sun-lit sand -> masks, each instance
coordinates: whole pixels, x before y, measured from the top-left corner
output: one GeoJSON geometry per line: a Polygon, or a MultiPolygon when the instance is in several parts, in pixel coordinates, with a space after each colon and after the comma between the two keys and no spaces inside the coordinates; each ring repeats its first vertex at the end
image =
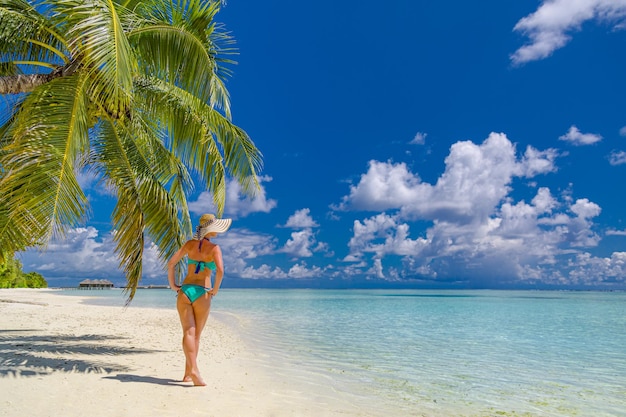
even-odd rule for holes
{"type": "Polygon", "coordinates": [[[357,416],[363,413],[332,403],[332,399],[299,389],[283,376],[272,375],[272,368],[259,363],[254,348],[244,341],[236,330],[212,316],[201,342],[199,364],[207,387],[195,387],[182,381],[184,359],[181,349],[181,331],[176,310],[98,306],[82,304],[82,298],[59,295],[49,290],[2,289],[0,296],[0,416],[25,416],[32,417],[55,416],[73,417],[124,416],[222,416],[226,417],[287,416],[357,416]]]}

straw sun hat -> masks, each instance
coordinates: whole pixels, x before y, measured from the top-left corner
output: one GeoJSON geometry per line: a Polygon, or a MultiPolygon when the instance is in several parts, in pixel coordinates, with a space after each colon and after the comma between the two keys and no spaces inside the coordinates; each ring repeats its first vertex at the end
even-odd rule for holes
{"type": "Polygon", "coordinates": [[[200,218],[199,224],[196,228],[196,232],[193,239],[200,240],[209,233],[213,232],[218,233],[222,233],[226,231],[230,228],[233,219],[218,219],[212,214],[203,214],[200,218]]]}

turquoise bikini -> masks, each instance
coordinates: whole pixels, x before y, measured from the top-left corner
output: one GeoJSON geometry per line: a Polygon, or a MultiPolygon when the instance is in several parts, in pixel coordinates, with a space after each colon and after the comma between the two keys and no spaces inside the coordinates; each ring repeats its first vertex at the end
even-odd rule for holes
{"type": "Polygon", "coordinates": [[[216,269],[216,265],[214,261],[206,262],[189,259],[188,261],[188,265],[196,265],[195,273],[197,274],[197,273],[202,271],[206,268],[211,269],[209,270],[214,270],[216,269]]]}
{"type": "Polygon", "coordinates": [[[182,291],[189,300],[192,303],[209,291],[210,289],[203,286],[192,284],[185,284],[181,286],[180,291],[182,291]]]}
{"type": "MultiPolygon", "coordinates": [[[[180,289],[187,297],[191,303],[192,303],[202,296],[211,289],[200,285],[192,284],[183,284],[180,289]]],[[[214,261],[207,262],[190,259],[188,259],[188,265],[196,265],[195,272],[193,273],[197,274],[207,268],[213,271],[216,269],[216,265],[214,261]]],[[[199,246],[199,252],[202,246],[203,240],[210,241],[205,238],[200,241],[199,246]]]]}

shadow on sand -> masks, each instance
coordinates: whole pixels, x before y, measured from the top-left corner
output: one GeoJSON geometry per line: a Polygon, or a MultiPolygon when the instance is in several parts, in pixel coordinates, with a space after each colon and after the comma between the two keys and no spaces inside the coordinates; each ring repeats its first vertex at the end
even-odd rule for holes
{"type": "Polygon", "coordinates": [[[27,377],[48,375],[54,372],[109,373],[131,371],[128,367],[117,364],[109,359],[115,356],[124,355],[153,353],[159,351],[133,347],[127,339],[93,334],[77,335],[46,335],[44,330],[0,330],[0,377],[27,377]],[[113,346],[111,340],[120,341],[113,346]]]}
{"type": "Polygon", "coordinates": [[[130,374],[118,374],[114,376],[107,376],[102,379],[111,379],[118,380],[121,382],[136,382],[153,384],[164,385],[174,385],[186,387],[194,387],[189,383],[185,383],[179,380],[168,379],[164,378],[159,378],[147,376],[134,375],[130,374]]]}

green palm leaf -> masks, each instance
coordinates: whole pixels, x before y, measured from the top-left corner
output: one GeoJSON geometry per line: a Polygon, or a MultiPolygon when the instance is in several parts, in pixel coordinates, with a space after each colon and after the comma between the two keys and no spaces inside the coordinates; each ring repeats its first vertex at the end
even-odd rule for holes
{"type": "MultiPolygon", "coordinates": [[[[58,27],[54,19],[39,12],[38,3],[32,5],[23,0],[0,0],[0,50],[4,54],[11,57],[11,61],[27,65],[38,65],[52,68],[68,61],[65,51],[66,47],[63,36],[58,32],[58,27]]],[[[17,73],[15,65],[10,68],[13,73],[17,73]]],[[[12,74],[7,71],[0,74],[12,74]]]]}
{"type": "Polygon", "coordinates": [[[241,183],[246,192],[253,193],[258,187],[256,176],[261,167],[261,154],[244,131],[234,125],[226,118],[209,105],[184,90],[155,79],[143,79],[136,82],[137,100],[144,100],[141,107],[146,110],[148,118],[160,113],[163,125],[170,133],[171,148],[187,166],[191,167],[200,177],[212,193],[219,213],[223,210],[225,199],[225,174],[226,170],[241,183]]]}
{"type": "MultiPolygon", "coordinates": [[[[10,129],[14,140],[3,147],[0,163],[3,168],[3,175],[0,181],[0,193],[4,196],[9,218],[4,227],[14,226],[16,230],[13,237],[20,246],[29,246],[36,242],[45,243],[53,236],[63,236],[66,230],[75,226],[86,213],[87,201],[77,181],[75,172],[76,160],[88,149],[87,132],[86,97],[87,81],[84,77],[74,76],[57,79],[27,97],[22,105],[30,110],[19,112],[12,121],[10,129]]],[[[5,248],[7,243],[5,238],[0,238],[0,247],[5,248]]],[[[2,237],[9,230],[0,230],[2,237]]]]}
{"type": "Polygon", "coordinates": [[[52,237],[60,237],[84,220],[88,212],[88,202],[76,179],[76,171],[85,169],[95,173],[118,197],[112,216],[116,252],[126,275],[130,301],[141,278],[143,251],[148,238],[158,246],[160,259],[169,258],[192,232],[187,197],[194,187],[193,178],[198,178],[212,194],[219,214],[224,210],[227,175],[234,176],[250,194],[258,187],[257,174],[261,168],[261,155],[247,134],[231,122],[230,99],[225,84],[231,62],[227,57],[234,52],[230,35],[214,19],[222,2],[207,0],[0,0],[0,91],[21,93],[10,96],[11,110],[0,118],[0,253],[9,253],[35,246],[44,247],[52,237]]]}
{"type": "Polygon", "coordinates": [[[106,103],[105,110],[115,116],[127,113],[132,97],[132,79],[137,67],[137,63],[121,23],[119,15],[128,12],[119,6],[116,8],[114,2],[110,0],[57,0],[59,13],[69,17],[67,21],[67,35],[69,39],[69,47],[74,57],[79,57],[91,79],[94,97],[99,97],[100,102],[106,103]]]}

